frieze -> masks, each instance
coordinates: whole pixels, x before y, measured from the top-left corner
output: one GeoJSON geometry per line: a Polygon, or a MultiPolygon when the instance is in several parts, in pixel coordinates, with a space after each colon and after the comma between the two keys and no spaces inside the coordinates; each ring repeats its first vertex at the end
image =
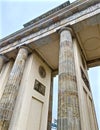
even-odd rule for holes
{"type": "Polygon", "coordinates": [[[58,11],[64,8],[69,5],[70,5],[70,1],[68,1],[55,8],[40,16],[33,20],[32,20],[29,22],[25,24],[24,23],[24,27],[30,26],[30,25],[35,23],[41,20],[42,20],[43,23],[43,19],[47,17],[48,16],[49,16],[58,11]]]}
{"type": "MultiPolygon", "coordinates": [[[[2,39],[1,41],[0,39],[1,44],[0,44],[2,47],[4,43],[6,43],[5,46],[9,45],[7,44],[9,40],[10,41],[11,39],[15,39],[16,41],[16,38],[19,34],[20,36],[20,38],[24,38],[25,37],[25,39],[29,40],[30,38],[30,36],[31,35],[25,36],[24,37],[24,33],[29,32],[27,31],[32,32],[32,29],[34,33],[34,35],[36,36],[38,35],[40,30],[40,26],[43,26],[43,28],[41,28],[43,31],[44,33],[44,29],[47,27],[44,28],[44,25],[45,23],[48,28],[48,32],[49,30],[50,32],[51,28],[52,25],[53,23],[54,24],[52,30],[54,28],[60,29],[58,28],[61,28],[61,26],[67,26],[68,24],[72,25],[87,18],[97,14],[99,14],[99,12],[100,4],[96,4],[96,5],[90,7],[82,11],[75,13],[69,17],[69,15],[67,18],[67,16],[60,21],[56,22],[57,23],[58,23],[60,24],[56,24],[55,23],[55,22],[52,22],[52,23],[51,25],[49,21],[51,20],[47,20],[47,22],[43,22],[41,25],[41,23],[33,27],[25,28],[20,30],[15,33],[14,33],[7,37],[2,39]],[[34,30],[36,30],[36,28],[38,32],[35,32],[34,30]],[[88,15],[85,14],[89,13],[88,14],[88,15]],[[84,16],[85,15],[87,16],[84,16]]],[[[68,10],[67,12],[63,12],[66,13],[68,14],[68,10]]],[[[20,40],[20,44],[22,44],[21,42],[20,40]]],[[[28,42],[27,44],[30,42],[26,41],[28,42]]],[[[31,38],[33,38],[34,36],[32,37],[31,38]]],[[[25,44],[24,42],[23,44],[25,44]]]]}

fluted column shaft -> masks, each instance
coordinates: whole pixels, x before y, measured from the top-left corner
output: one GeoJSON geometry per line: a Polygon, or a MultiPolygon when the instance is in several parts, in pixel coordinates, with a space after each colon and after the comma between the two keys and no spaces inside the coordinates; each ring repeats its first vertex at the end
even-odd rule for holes
{"type": "Polygon", "coordinates": [[[48,119],[47,130],[51,130],[52,118],[52,111],[53,97],[53,78],[52,76],[51,81],[50,91],[49,100],[49,106],[48,115],[48,119]]]}
{"type": "Polygon", "coordinates": [[[16,99],[17,97],[20,84],[21,79],[22,77],[25,64],[25,62],[27,58],[28,53],[26,49],[24,48],[20,48],[20,49],[17,56],[11,72],[9,77],[4,91],[0,102],[0,120],[3,121],[3,125],[2,129],[4,130],[8,130],[10,120],[11,120],[12,115],[15,104],[16,99]]]}
{"type": "Polygon", "coordinates": [[[56,130],[81,130],[80,125],[80,117],[79,110],[78,93],[76,79],[75,69],[74,58],[73,47],[71,31],[69,28],[63,28],[60,32],[60,44],[59,61],[59,80],[58,97],[58,129],[56,130]]]}

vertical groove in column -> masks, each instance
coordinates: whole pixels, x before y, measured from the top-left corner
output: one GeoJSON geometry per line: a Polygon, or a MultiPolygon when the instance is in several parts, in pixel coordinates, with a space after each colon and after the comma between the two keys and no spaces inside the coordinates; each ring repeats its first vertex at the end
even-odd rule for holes
{"type": "Polygon", "coordinates": [[[52,76],[51,81],[50,91],[49,102],[49,106],[48,115],[48,119],[47,130],[51,130],[52,116],[52,109],[53,95],[53,78],[52,76]]]}
{"type": "Polygon", "coordinates": [[[27,58],[28,53],[26,49],[24,48],[20,48],[20,49],[17,56],[13,67],[9,77],[7,83],[5,87],[5,89],[2,96],[0,103],[0,121],[3,121],[3,125],[2,130],[8,130],[10,120],[11,120],[12,115],[15,104],[15,103],[18,93],[20,82],[22,77],[25,64],[25,62],[27,58]]]}
{"type": "Polygon", "coordinates": [[[75,69],[74,58],[72,38],[70,30],[69,30],[65,28],[65,29],[61,31],[60,36],[60,44],[59,61],[59,81],[58,98],[58,129],[56,130],[81,130],[80,125],[80,120],[78,97],[78,93],[76,79],[75,69]]]}

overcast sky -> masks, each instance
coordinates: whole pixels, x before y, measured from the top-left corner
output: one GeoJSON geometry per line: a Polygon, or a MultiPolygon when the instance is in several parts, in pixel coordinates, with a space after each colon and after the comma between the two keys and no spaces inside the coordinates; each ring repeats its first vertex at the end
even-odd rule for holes
{"type": "MultiPolygon", "coordinates": [[[[65,0],[0,0],[0,39],[22,28],[23,28],[23,24],[24,24],[40,15],[53,8],[67,1],[65,0]]],[[[89,76],[92,90],[95,106],[96,111],[98,120],[99,127],[100,129],[100,65],[99,67],[93,68],[89,70],[89,76]]],[[[57,98],[57,79],[56,77],[54,85],[55,84],[54,89],[55,97],[53,98],[57,98]]],[[[56,109],[57,105],[55,102],[55,105],[53,113],[53,118],[56,118],[57,114],[56,113],[56,109]]],[[[75,0],[71,0],[72,3],[75,0]]]]}

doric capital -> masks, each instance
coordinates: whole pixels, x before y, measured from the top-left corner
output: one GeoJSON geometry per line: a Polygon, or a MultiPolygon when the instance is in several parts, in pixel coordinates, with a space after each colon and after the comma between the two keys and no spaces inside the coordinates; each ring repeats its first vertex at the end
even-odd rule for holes
{"type": "Polygon", "coordinates": [[[58,30],[59,34],[63,31],[65,31],[65,30],[70,32],[72,35],[73,36],[74,35],[73,31],[71,27],[62,27],[59,31],[58,30]]]}
{"type": "Polygon", "coordinates": [[[28,54],[31,53],[32,53],[32,49],[27,46],[23,45],[25,46],[20,46],[19,49],[23,48],[24,49],[26,50],[28,54]]]}
{"type": "Polygon", "coordinates": [[[0,73],[4,64],[4,62],[8,60],[5,56],[0,54],[0,73]]]}
{"type": "Polygon", "coordinates": [[[2,54],[0,54],[0,60],[1,58],[3,62],[5,62],[9,60],[10,59],[6,56],[2,54]]]}

